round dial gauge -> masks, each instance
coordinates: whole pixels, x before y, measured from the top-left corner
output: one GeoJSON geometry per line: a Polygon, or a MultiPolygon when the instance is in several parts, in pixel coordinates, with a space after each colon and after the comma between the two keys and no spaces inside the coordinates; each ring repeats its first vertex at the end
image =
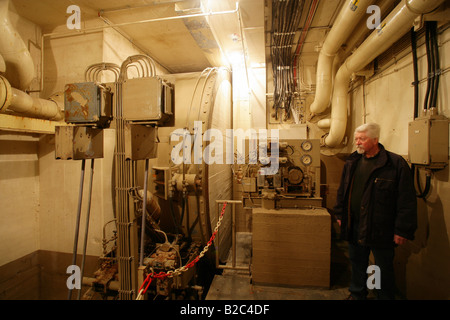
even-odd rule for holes
{"type": "Polygon", "coordinates": [[[312,163],[312,157],[309,155],[305,155],[301,157],[301,161],[303,165],[308,166],[312,163]]]}
{"type": "Polygon", "coordinates": [[[311,151],[312,147],[312,143],[309,141],[304,141],[301,145],[302,149],[305,151],[311,151]]]}

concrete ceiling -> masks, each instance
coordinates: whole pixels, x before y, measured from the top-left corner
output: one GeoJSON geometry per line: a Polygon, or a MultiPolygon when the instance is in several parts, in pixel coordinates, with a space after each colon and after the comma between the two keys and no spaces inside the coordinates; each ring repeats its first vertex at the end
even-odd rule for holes
{"type": "MultiPolygon", "coordinates": [[[[41,27],[44,33],[50,33],[64,25],[71,13],[66,13],[68,6],[75,4],[81,8],[81,20],[83,29],[87,21],[95,21],[102,24],[117,24],[132,23],[117,29],[145,53],[153,58],[170,72],[175,73],[202,71],[207,67],[223,65],[223,57],[235,52],[245,52],[248,66],[254,65],[265,66],[271,19],[271,0],[239,0],[239,9],[241,20],[236,12],[236,0],[97,0],[11,0],[10,9],[41,27]],[[230,12],[218,15],[199,16],[173,20],[149,22],[144,21],[170,17],[205,14],[201,9],[201,4],[208,7],[207,12],[230,12]]],[[[338,11],[346,0],[323,0],[319,3],[303,46],[301,54],[306,58],[310,55],[312,60],[317,59],[318,50],[334,20],[338,11]]],[[[299,37],[313,0],[306,0],[297,37],[299,37]]]]}

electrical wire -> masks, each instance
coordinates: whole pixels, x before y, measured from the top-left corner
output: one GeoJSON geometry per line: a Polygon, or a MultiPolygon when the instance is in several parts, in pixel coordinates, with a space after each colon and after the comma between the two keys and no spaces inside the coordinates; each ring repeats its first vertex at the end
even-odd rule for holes
{"type": "Polygon", "coordinates": [[[284,110],[286,119],[290,117],[291,107],[295,93],[295,84],[293,71],[295,58],[293,54],[294,40],[300,21],[304,5],[304,1],[300,0],[288,1],[272,0],[272,13],[271,50],[271,54],[273,78],[274,89],[273,100],[273,107],[275,110],[275,119],[278,120],[278,116],[279,110],[284,110]]]}

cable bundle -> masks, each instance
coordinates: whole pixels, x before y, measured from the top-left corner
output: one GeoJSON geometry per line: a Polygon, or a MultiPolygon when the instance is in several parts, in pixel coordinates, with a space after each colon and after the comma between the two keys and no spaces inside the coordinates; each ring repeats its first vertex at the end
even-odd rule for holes
{"type": "Polygon", "coordinates": [[[275,118],[278,119],[278,113],[279,109],[284,109],[286,118],[290,118],[291,104],[293,100],[295,91],[294,66],[295,57],[293,52],[294,40],[300,21],[303,9],[304,1],[300,0],[272,0],[272,20],[271,43],[271,55],[273,72],[274,92],[274,100],[275,118]]]}

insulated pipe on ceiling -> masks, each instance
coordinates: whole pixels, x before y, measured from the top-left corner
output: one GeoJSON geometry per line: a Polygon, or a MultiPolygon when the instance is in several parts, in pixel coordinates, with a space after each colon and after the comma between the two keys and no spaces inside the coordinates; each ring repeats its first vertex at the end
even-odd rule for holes
{"type": "Polygon", "coordinates": [[[26,45],[16,29],[11,22],[8,14],[9,0],[0,0],[0,54],[3,58],[6,66],[5,76],[13,86],[22,90],[26,90],[35,76],[34,73],[34,63],[26,45]]]}
{"type": "Polygon", "coordinates": [[[311,112],[316,114],[324,112],[328,107],[330,103],[333,83],[333,62],[338,51],[353,31],[366,12],[368,6],[369,6],[375,2],[374,0],[361,0],[356,6],[354,0],[350,0],[345,3],[341,9],[324,43],[319,55],[316,77],[316,93],[314,102],[311,104],[310,108],[311,112]]]}
{"type": "Polygon", "coordinates": [[[445,1],[443,0],[403,0],[386,18],[380,25],[343,64],[338,71],[336,75],[333,91],[331,119],[330,130],[324,141],[325,146],[331,147],[335,147],[339,145],[344,137],[347,124],[348,87],[352,74],[362,69],[369,63],[386,50],[411,29],[415,19],[420,15],[429,13],[434,10],[445,1]]]}

